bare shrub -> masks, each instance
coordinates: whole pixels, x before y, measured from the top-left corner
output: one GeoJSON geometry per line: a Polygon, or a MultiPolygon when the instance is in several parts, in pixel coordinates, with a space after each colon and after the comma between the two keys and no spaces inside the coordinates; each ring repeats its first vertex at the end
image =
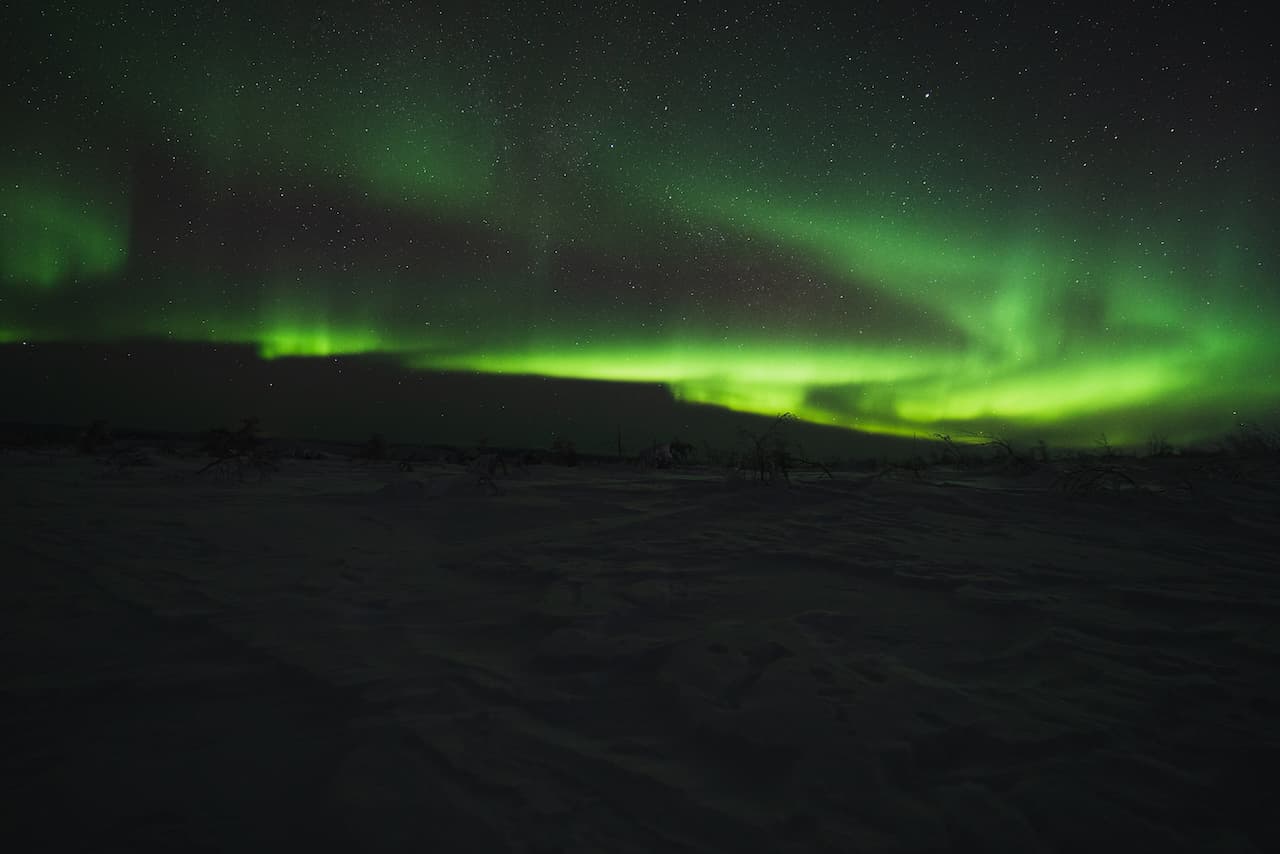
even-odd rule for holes
{"type": "MultiPolygon", "coordinates": [[[[1036,469],[1038,462],[1035,453],[1028,454],[1020,452],[1009,438],[1001,435],[978,432],[972,432],[965,435],[976,440],[975,444],[979,447],[992,449],[995,453],[995,462],[1008,470],[1025,473],[1036,469]]],[[[1048,453],[1047,446],[1041,441],[1038,448],[1046,459],[1048,453]]]]}
{"type": "Polygon", "coordinates": [[[212,471],[243,481],[246,473],[255,472],[260,481],[277,469],[275,462],[269,458],[260,438],[260,420],[256,417],[243,418],[239,428],[235,432],[222,428],[215,428],[207,432],[202,443],[202,450],[214,459],[198,471],[197,475],[212,471]]]}
{"type": "Polygon", "coordinates": [[[935,433],[934,437],[943,445],[936,455],[936,460],[939,464],[950,465],[964,465],[969,462],[969,458],[955,442],[949,434],[935,433]]]}
{"type": "Polygon", "coordinates": [[[1255,423],[1247,422],[1240,424],[1235,432],[1225,437],[1223,443],[1228,452],[1239,457],[1263,457],[1280,455],[1280,431],[1265,428],[1255,423]]]}
{"type": "Polygon", "coordinates": [[[651,446],[642,449],[638,457],[639,464],[646,468],[670,468],[674,463],[674,456],[670,443],[662,443],[654,442],[651,446]]]}
{"type": "Polygon", "coordinates": [[[499,469],[504,476],[510,473],[505,461],[501,454],[491,452],[479,455],[467,465],[468,472],[475,476],[477,485],[486,486],[495,494],[502,494],[502,491],[496,479],[499,469]]]}
{"type": "Polygon", "coordinates": [[[1115,449],[1112,446],[1105,432],[1103,432],[1095,442],[1099,455],[1105,458],[1109,458],[1116,455],[1115,449]]]}
{"type": "Polygon", "coordinates": [[[1140,485],[1124,467],[1115,464],[1095,463],[1084,463],[1076,466],[1060,474],[1052,483],[1051,488],[1070,494],[1078,494],[1141,489],[1140,485]]]}
{"type": "Polygon", "coordinates": [[[1150,457],[1165,458],[1174,456],[1174,449],[1165,436],[1161,434],[1152,432],[1147,441],[1147,455],[1150,457]]]}
{"type": "Polygon", "coordinates": [[[758,482],[773,483],[780,479],[790,482],[789,472],[794,459],[791,449],[791,443],[787,434],[787,427],[798,419],[791,413],[787,412],[779,414],[771,425],[764,431],[756,432],[743,428],[739,433],[746,444],[745,466],[755,473],[758,482]]]}
{"type": "Polygon", "coordinates": [[[681,465],[686,464],[692,461],[696,450],[695,446],[691,443],[681,440],[677,435],[668,443],[674,462],[681,465]]]}
{"type": "Polygon", "coordinates": [[[899,461],[891,461],[887,460],[877,464],[878,470],[868,480],[873,481],[891,475],[906,475],[915,480],[921,480],[929,464],[925,459],[919,456],[915,456],[899,461]]]}

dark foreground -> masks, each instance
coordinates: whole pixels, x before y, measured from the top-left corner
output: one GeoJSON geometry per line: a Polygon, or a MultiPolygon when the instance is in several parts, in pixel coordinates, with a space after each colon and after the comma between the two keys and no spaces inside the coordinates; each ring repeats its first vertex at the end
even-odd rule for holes
{"type": "Polygon", "coordinates": [[[503,480],[497,496],[454,467],[414,472],[335,461],[294,461],[264,480],[192,475],[199,461],[157,454],[126,467],[71,455],[0,455],[0,564],[3,570],[3,837],[9,850],[229,850],[559,852],[1044,851],[1126,850],[1242,852],[1280,850],[1273,801],[1280,705],[1280,493],[1273,472],[1176,462],[1142,471],[1138,489],[1052,490],[1050,472],[1010,479],[933,471],[922,480],[822,478],[773,489],[712,474],[538,467],[503,480]]]}

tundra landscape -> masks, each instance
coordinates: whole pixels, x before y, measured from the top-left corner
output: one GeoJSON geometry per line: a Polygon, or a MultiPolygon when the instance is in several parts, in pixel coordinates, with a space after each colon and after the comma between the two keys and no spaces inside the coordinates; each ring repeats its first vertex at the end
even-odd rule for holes
{"type": "Polygon", "coordinates": [[[444,854],[1071,854],[1280,852],[1275,779],[1280,763],[1280,176],[1276,30],[1263,3],[560,2],[489,0],[14,1],[0,15],[0,731],[0,852],[440,852],[444,854]]]}
{"type": "Polygon", "coordinates": [[[933,443],[930,459],[841,470],[724,465],[558,458],[553,455],[337,446],[218,457],[193,442],[114,441],[102,448],[14,447],[0,455],[6,631],[5,732],[19,735],[3,760],[12,825],[51,850],[215,850],[283,846],[314,850],[544,852],[637,851],[1266,851],[1278,844],[1268,783],[1280,754],[1277,733],[1280,591],[1280,455],[1229,453],[1081,456],[1043,461],[933,443]]]}

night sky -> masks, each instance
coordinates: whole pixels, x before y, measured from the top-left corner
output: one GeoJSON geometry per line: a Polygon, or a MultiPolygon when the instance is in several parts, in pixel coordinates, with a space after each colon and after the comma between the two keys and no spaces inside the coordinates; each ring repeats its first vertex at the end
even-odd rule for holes
{"type": "Polygon", "coordinates": [[[1075,4],[876,4],[859,13],[796,5],[597,3],[572,14],[553,4],[233,1],[217,3],[17,3],[4,11],[0,220],[0,344],[31,376],[8,369],[5,384],[38,383],[40,347],[140,345],[139,357],[180,367],[193,347],[248,349],[247,382],[268,396],[272,365],[378,358],[413,376],[450,372],[454,397],[423,404],[442,416],[492,395],[493,382],[477,375],[471,399],[457,373],[660,384],[678,401],[902,436],[981,431],[1089,445],[1102,430],[1115,442],[1142,442],[1153,430],[1182,443],[1280,417],[1280,312],[1274,35],[1259,13],[1198,4],[1115,4],[1106,17],[1085,16],[1075,4]]]}

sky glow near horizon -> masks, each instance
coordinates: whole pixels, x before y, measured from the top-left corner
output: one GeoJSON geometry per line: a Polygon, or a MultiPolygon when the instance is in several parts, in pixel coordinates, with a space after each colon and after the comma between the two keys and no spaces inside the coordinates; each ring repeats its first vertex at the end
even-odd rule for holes
{"type": "Polygon", "coordinates": [[[1140,441],[1154,430],[1182,442],[1280,415],[1273,76],[1257,21],[1080,17],[971,15],[951,9],[829,18],[822,11],[688,7],[680,14],[597,5],[570,18],[524,5],[481,10],[379,2],[173,9],[145,4],[19,9],[6,40],[4,114],[15,119],[0,161],[0,342],[162,340],[253,345],[262,359],[382,355],[423,371],[470,371],[663,384],[680,400],[896,435],[981,431],[1086,443],[1103,430],[1116,442],[1140,441]]]}

